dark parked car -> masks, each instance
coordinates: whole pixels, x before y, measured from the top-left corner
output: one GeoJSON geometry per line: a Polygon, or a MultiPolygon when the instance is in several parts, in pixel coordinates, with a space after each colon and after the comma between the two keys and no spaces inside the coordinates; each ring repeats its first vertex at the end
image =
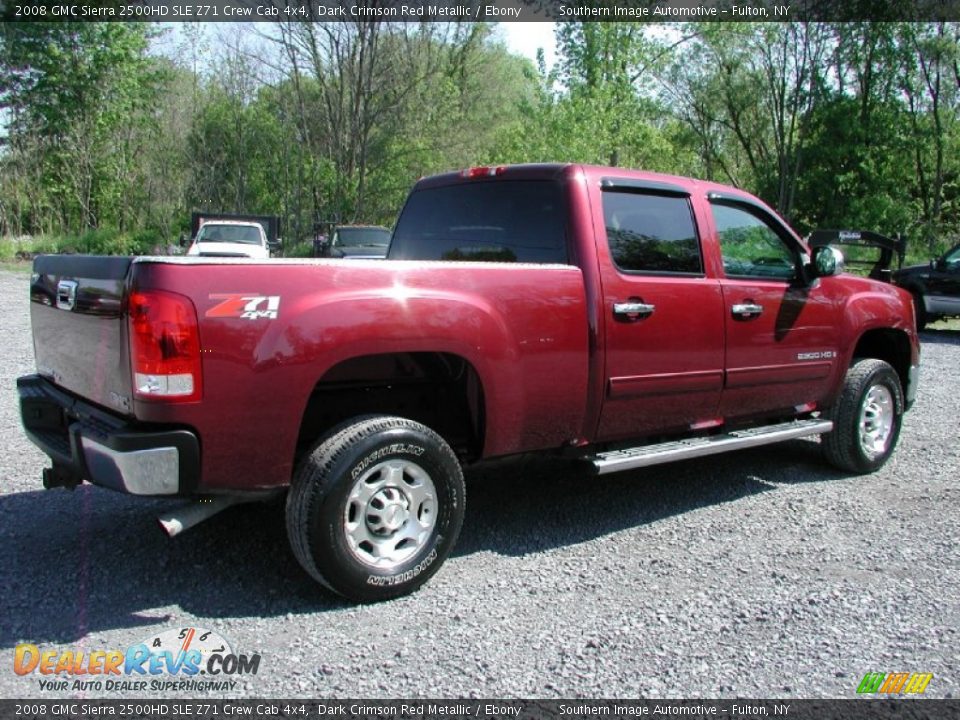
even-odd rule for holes
{"type": "Polygon", "coordinates": [[[326,251],[327,256],[335,258],[385,258],[390,245],[391,231],[387,228],[379,226],[351,225],[343,225],[335,228],[326,251]]]}
{"type": "Polygon", "coordinates": [[[950,317],[960,317],[960,245],[957,245],[940,257],[930,261],[929,265],[911,266],[903,269],[894,275],[894,282],[913,294],[916,316],[917,329],[921,329],[928,323],[950,317]]]}

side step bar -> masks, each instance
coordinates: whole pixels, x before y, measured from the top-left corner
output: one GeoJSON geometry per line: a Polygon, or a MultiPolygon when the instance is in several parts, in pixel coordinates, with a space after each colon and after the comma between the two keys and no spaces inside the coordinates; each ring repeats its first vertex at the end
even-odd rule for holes
{"type": "Polygon", "coordinates": [[[770,444],[831,431],[834,425],[831,421],[819,419],[808,419],[752,428],[714,436],[680,440],[601,453],[585,458],[599,475],[675,461],[712,455],[734,450],[770,444]]]}

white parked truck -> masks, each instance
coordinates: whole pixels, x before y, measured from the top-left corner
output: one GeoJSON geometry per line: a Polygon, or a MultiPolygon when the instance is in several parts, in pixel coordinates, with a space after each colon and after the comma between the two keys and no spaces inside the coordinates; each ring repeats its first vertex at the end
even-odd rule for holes
{"type": "Polygon", "coordinates": [[[269,259],[272,250],[281,246],[278,235],[279,223],[277,218],[272,216],[230,215],[208,215],[194,212],[192,241],[187,252],[188,256],[245,257],[260,259],[269,259]]]}

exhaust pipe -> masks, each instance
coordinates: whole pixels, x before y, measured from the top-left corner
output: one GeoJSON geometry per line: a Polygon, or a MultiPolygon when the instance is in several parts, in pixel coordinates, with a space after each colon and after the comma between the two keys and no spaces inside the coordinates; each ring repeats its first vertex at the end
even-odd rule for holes
{"type": "Polygon", "coordinates": [[[158,520],[161,527],[168,537],[172,538],[234,505],[259,500],[259,497],[248,497],[237,495],[224,495],[199,499],[181,506],[159,516],[158,520]]]}

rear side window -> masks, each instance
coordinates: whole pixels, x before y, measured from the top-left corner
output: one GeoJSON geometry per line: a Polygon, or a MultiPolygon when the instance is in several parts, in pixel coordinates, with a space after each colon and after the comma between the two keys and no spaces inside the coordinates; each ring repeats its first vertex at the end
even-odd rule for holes
{"type": "Polygon", "coordinates": [[[389,259],[408,260],[491,261],[497,262],[568,263],[565,233],[566,212],[560,185],[547,181],[495,181],[470,183],[418,190],[411,195],[397,223],[389,253],[389,259]]]}
{"type": "Polygon", "coordinates": [[[603,208],[608,242],[613,261],[620,270],[627,272],[702,274],[703,270],[700,248],[689,199],[678,196],[608,190],[603,192],[603,208]]]}

